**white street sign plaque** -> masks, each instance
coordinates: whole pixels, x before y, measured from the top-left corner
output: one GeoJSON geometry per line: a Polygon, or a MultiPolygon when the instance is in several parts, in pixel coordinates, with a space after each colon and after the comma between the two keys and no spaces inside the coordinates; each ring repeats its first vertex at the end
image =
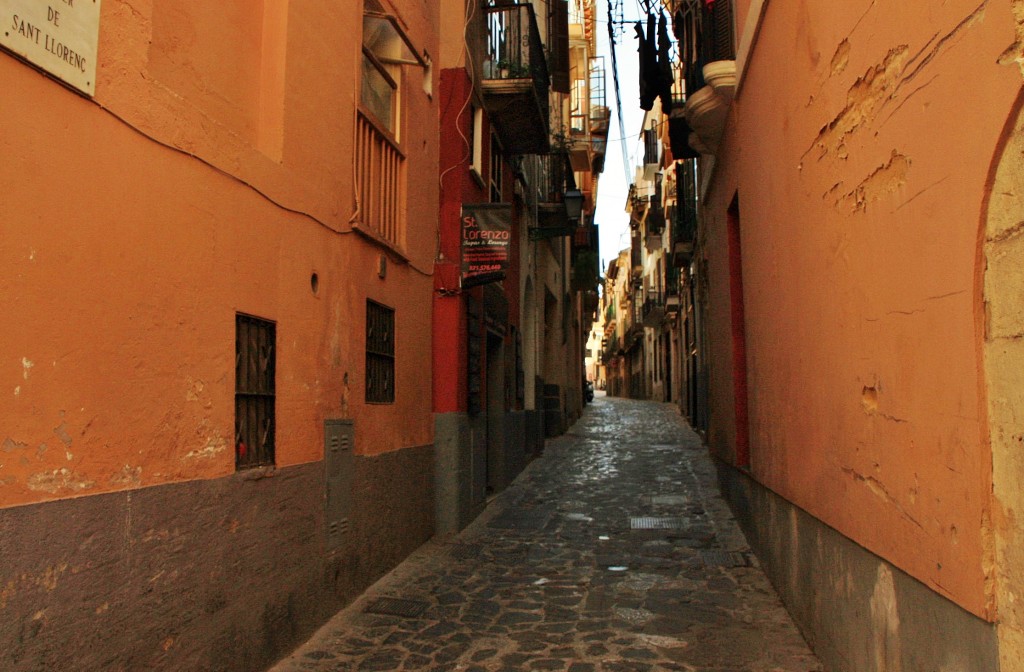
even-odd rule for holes
{"type": "Polygon", "coordinates": [[[75,88],[89,95],[94,94],[100,11],[100,0],[0,0],[0,45],[75,88]]]}

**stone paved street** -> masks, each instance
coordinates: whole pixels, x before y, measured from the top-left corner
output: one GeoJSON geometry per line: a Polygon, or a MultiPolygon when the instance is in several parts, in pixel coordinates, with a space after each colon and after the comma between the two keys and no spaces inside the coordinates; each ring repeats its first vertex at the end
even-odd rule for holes
{"type": "Polygon", "coordinates": [[[700,443],[671,405],[599,397],[567,435],[548,442],[544,453],[472,525],[456,537],[430,542],[320,630],[309,642],[273,669],[277,672],[353,670],[462,670],[467,672],[541,670],[577,672],[671,670],[711,672],[806,672],[821,669],[758,566],[717,488],[714,467],[700,443]],[[373,613],[380,610],[406,611],[404,616],[373,613]]]}

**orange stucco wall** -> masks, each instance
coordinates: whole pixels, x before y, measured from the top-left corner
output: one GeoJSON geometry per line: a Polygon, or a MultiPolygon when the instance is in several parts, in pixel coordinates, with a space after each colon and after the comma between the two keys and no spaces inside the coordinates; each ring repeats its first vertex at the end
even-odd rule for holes
{"type": "Polygon", "coordinates": [[[728,459],[734,448],[726,209],[736,193],[740,204],[746,327],[752,475],[762,483],[975,614],[993,618],[990,540],[986,531],[992,475],[991,456],[985,441],[979,341],[978,237],[990,164],[1020,85],[1020,70],[996,62],[1015,39],[1011,2],[966,0],[943,3],[868,2],[820,3],[800,0],[768,3],[704,201],[712,352],[712,447],[728,459]]]}
{"type": "MultiPolygon", "coordinates": [[[[6,324],[0,349],[0,507],[182,480],[220,477],[234,471],[234,314],[247,313],[277,321],[276,462],[282,466],[322,459],[322,420],[329,417],[355,417],[357,452],[370,454],[431,443],[430,305],[437,208],[437,109],[418,67],[405,68],[402,142],[408,165],[408,224],[401,255],[371,243],[350,225],[355,211],[352,152],[360,50],[358,39],[338,41],[361,25],[361,3],[265,3],[259,2],[187,3],[168,8],[157,2],[103,2],[96,93],[93,101],[76,95],[8,54],[0,51],[0,120],[0,184],[4,185],[0,247],[0,308],[6,324]],[[396,404],[364,404],[365,308],[367,297],[396,308],[396,404]],[[377,276],[382,253],[388,257],[386,278],[377,276]],[[318,273],[318,292],[311,288],[311,274],[318,273]]],[[[400,3],[406,29],[417,48],[437,54],[438,11],[429,1],[400,3]]]]}

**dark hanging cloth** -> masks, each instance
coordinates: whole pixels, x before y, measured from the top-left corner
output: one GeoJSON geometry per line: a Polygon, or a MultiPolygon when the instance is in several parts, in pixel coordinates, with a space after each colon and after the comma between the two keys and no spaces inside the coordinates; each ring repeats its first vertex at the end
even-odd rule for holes
{"type": "Polygon", "coordinates": [[[656,21],[653,14],[648,14],[648,24],[646,33],[638,21],[633,28],[639,41],[638,50],[640,58],[639,74],[640,78],[640,108],[648,111],[653,108],[653,103],[660,93],[660,77],[656,39],[656,21]]]}
{"type": "Polygon", "coordinates": [[[683,159],[700,158],[700,153],[693,149],[688,143],[689,135],[693,132],[691,128],[684,117],[680,116],[670,117],[668,121],[669,129],[670,148],[674,159],[679,160],[683,159]]]}
{"type": "Polygon", "coordinates": [[[672,88],[674,77],[670,52],[671,48],[671,43],[668,32],[666,15],[662,12],[659,19],[658,30],[658,46],[657,59],[659,79],[658,84],[658,95],[661,99],[663,112],[668,115],[672,110],[672,88]]]}
{"type": "MultiPolygon", "coordinates": [[[[634,25],[635,37],[638,41],[639,69],[639,87],[641,106],[643,108],[645,97],[646,69],[645,48],[646,50],[646,39],[642,25],[638,20],[634,25]]],[[[643,109],[649,110],[652,108],[648,107],[643,109]]]]}

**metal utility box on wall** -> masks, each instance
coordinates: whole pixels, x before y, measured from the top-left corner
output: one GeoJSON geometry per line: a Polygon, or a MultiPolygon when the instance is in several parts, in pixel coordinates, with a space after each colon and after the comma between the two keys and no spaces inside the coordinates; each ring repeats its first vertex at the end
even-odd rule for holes
{"type": "Polygon", "coordinates": [[[354,421],[350,419],[327,419],[324,425],[325,449],[325,474],[326,500],[325,515],[328,553],[343,549],[351,530],[351,508],[354,446],[354,421]]]}

